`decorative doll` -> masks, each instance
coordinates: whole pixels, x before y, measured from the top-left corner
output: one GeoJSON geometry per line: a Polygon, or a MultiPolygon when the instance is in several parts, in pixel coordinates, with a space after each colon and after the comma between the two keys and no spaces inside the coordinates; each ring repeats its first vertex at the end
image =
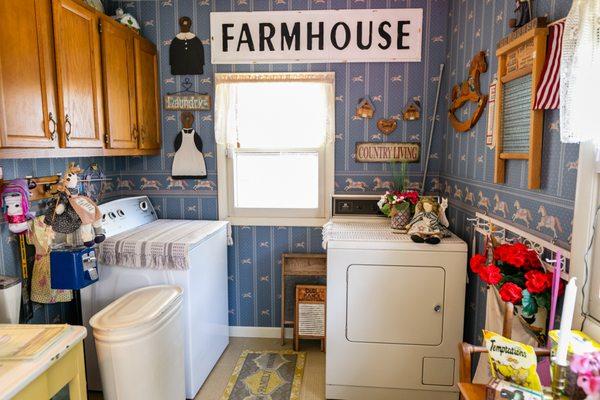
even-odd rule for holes
{"type": "Polygon", "coordinates": [[[44,222],[52,227],[55,232],[66,234],[74,234],[77,230],[85,246],[90,247],[97,243],[101,243],[106,238],[102,226],[102,215],[95,203],[86,196],[79,195],[78,184],[79,183],[77,174],[82,171],[80,168],[72,165],[64,173],[59,183],[56,187],[57,191],[54,201],[50,203],[45,216],[44,222]]]}
{"type": "Polygon", "coordinates": [[[425,197],[420,199],[415,208],[415,215],[406,227],[412,240],[417,243],[439,244],[442,238],[448,236],[448,230],[444,225],[447,221],[444,213],[443,219],[441,215],[445,210],[445,206],[441,207],[436,200],[430,197],[425,197]]]}
{"type": "Polygon", "coordinates": [[[183,128],[177,135],[174,143],[175,153],[172,169],[172,178],[177,179],[206,178],[207,175],[204,157],[202,152],[203,144],[200,137],[193,128],[194,116],[192,112],[184,112],[180,115],[183,128]]]}
{"type": "Polygon", "coordinates": [[[27,220],[33,218],[33,214],[29,210],[29,193],[28,184],[25,179],[14,179],[16,180],[7,181],[2,187],[1,201],[3,214],[8,222],[9,231],[18,234],[28,231],[28,225],[27,220]]]}
{"type": "Polygon", "coordinates": [[[517,14],[517,18],[513,18],[509,20],[509,27],[515,30],[529,23],[532,19],[532,9],[531,0],[515,0],[515,8],[514,12],[517,14]]]}
{"type": "Polygon", "coordinates": [[[195,34],[190,31],[192,21],[189,17],[185,16],[179,19],[180,32],[172,39],[169,50],[169,63],[171,67],[171,75],[199,75],[203,74],[203,69],[205,61],[204,56],[204,50],[202,42],[195,34]]]}

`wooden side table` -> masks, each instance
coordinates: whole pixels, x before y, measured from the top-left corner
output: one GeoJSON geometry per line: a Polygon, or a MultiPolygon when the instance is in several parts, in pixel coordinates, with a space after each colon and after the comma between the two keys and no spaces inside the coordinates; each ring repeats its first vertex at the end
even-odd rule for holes
{"type": "Polygon", "coordinates": [[[0,360],[0,398],[10,398],[16,400],[43,400],[50,399],[60,391],[64,386],[69,385],[69,400],[87,400],[83,345],[83,341],[87,333],[85,328],[81,326],[70,326],[64,334],[46,350],[34,359],[9,361],[0,360]]]}
{"type": "Polygon", "coordinates": [[[294,276],[299,277],[327,277],[327,272],[326,259],[327,257],[325,253],[282,253],[281,292],[281,344],[285,345],[285,327],[294,327],[294,318],[286,318],[286,278],[294,276]]]}

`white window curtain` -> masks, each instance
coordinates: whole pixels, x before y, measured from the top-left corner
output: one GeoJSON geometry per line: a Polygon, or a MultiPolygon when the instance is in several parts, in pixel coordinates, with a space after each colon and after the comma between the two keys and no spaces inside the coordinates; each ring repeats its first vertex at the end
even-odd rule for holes
{"type": "Polygon", "coordinates": [[[561,140],[566,143],[578,143],[586,141],[591,141],[596,145],[596,149],[600,149],[600,125],[597,118],[600,112],[600,0],[574,0],[572,7],[566,19],[561,60],[560,79],[560,96],[561,140]]]}
{"type": "MultiPolygon", "coordinates": [[[[244,142],[244,127],[240,127],[238,123],[241,114],[247,110],[241,102],[249,97],[241,95],[241,91],[256,90],[256,97],[260,100],[261,88],[262,83],[289,85],[291,89],[287,96],[293,96],[293,90],[294,84],[305,83],[315,84],[315,90],[323,91],[324,96],[316,96],[326,101],[322,104],[315,104],[313,108],[307,106],[308,114],[303,121],[281,121],[281,130],[290,129],[310,129],[311,123],[325,120],[327,127],[325,137],[320,138],[321,143],[310,143],[320,145],[327,143],[332,143],[335,135],[331,128],[333,111],[334,97],[334,73],[262,73],[258,74],[246,73],[236,73],[234,74],[215,74],[216,91],[215,96],[215,131],[217,144],[230,148],[253,147],[252,143],[244,142]]],[[[282,113],[272,109],[264,109],[256,118],[257,123],[262,118],[280,118],[282,113]]],[[[290,106],[291,98],[287,97],[277,106],[284,107],[290,106]]],[[[298,135],[299,144],[310,135],[298,135]]],[[[277,141],[271,132],[273,146],[277,147],[277,141]]],[[[267,143],[260,143],[261,148],[269,147],[267,143]]],[[[265,131],[265,141],[270,135],[265,131]]],[[[243,120],[248,121],[248,117],[243,120]]]]}

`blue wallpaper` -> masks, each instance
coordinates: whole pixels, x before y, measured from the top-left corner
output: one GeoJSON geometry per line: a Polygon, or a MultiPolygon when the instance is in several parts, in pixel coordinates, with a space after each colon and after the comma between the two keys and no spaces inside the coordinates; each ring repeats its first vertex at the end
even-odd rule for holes
{"type": "MultiPolygon", "coordinates": [[[[472,231],[467,218],[473,217],[476,211],[485,212],[530,231],[534,234],[568,247],[571,237],[573,209],[577,171],[578,145],[560,143],[559,131],[560,123],[558,111],[546,111],[544,121],[542,180],[541,190],[527,190],[527,161],[508,160],[506,184],[499,185],[493,184],[494,151],[485,146],[485,134],[487,119],[487,109],[474,129],[467,133],[456,133],[446,118],[441,142],[443,158],[440,171],[442,190],[450,199],[449,217],[452,229],[471,244],[472,231]]],[[[452,2],[449,14],[447,60],[450,73],[446,78],[448,88],[467,77],[469,60],[480,50],[486,51],[489,68],[487,73],[482,74],[482,91],[486,93],[497,69],[498,61],[495,56],[496,42],[509,33],[508,20],[513,14],[514,0],[497,1],[463,0],[452,2]]],[[[472,275],[467,291],[466,340],[481,340],[480,330],[483,326],[485,318],[485,287],[472,275]]],[[[571,0],[539,0],[533,2],[536,16],[546,16],[551,20],[565,17],[571,5],[571,0]]]]}
{"type": "MultiPolygon", "coordinates": [[[[421,141],[425,145],[423,133],[428,131],[428,117],[414,122],[399,122],[397,130],[389,136],[381,135],[375,126],[378,118],[399,118],[401,111],[411,99],[421,100],[424,116],[432,116],[439,65],[446,55],[446,26],[449,3],[445,0],[342,0],[257,0],[217,1],[171,0],[173,1],[119,2],[126,11],[138,16],[145,36],[158,44],[160,54],[161,88],[163,94],[178,90],[184,77],[170,75],[168,48],[170,41],[179,30],[177,19],[182,16],[192,17],[192,30],[205,44],[206,63],[203,75],[190,77],[194,84],[193,90],[213,94],[213,72],[334,71],[336,76],[335,192],[364,192],[360,189],[352,189],[351,183],[362,182],[366,193],[385,190],[379,182],[391,181],[392,175],[387,165],[358,163],[353,160],[355,143],[359,141],[421,141]],[[275,11],[279,10],[389,8],[415,7],[424,9],[423,63],[288,64],[268,65],[210,65],[209,32],[209,12],[214,11],[275,11]],[[353,118],[356,106],[364,95],[370,95],[376,109],[375,117],[368,121],[353,118]]],[[[233,230],[235,245],[229,249],[230,324],[245,326],[279,326],[280,267],[279,262],[282,252],[321,252],[321,227],[307,228],[277,227],[239,227],[233,230]]],[[[216,167],[213,116],[212,112],[196,112],[196,131],[201,135],[204,145],[208,174],[207,180],[175,182],[169,180],[173,154],[173,142],[176,134],[181,128],[178,113],[162,111],[164,145],[160,156],[127,158],[116,188],[119,194],[148,194],[163,217],[217,219],[216,167]]],[[[433,142],[428,189],[438,188],[441,147],[441,140],[433,142]]],[[[423,162],[409,166],[409,179],[414,186],[422,179],[423,162]]],[[[439,138],[443,127],[440,123],[436,132],[439,138]]]]}

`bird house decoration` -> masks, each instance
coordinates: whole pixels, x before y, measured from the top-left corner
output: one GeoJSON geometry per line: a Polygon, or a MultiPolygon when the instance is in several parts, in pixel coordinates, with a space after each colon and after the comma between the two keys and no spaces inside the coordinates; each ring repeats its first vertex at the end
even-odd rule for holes
{"type": "Polygon", "coordinates": [[[494,129],[495,143],[496,141],[494,183],[504,183],[506,178],[506,160],[527,160],[528,189],[540,189],[541,179],[543,122],[543,110],[534,109],[536,88],[541,76],[545,60],[548,30],[545,19],[537,18],[499,42],[496,53],[498,60],[498,82],[496,90],[496,99],[494,129]]]}
{"type": "Polygon", "coordinates": [[[356,116],[360,118],[365,118],[370,119],[373,117],[375,109],[372,103],[368,97],[361,99],[357,107],[355,115],[356,116]]]}
{"type": "Polygon", "coordinates": [[[415,101],[410,102],[404,110],[403,113],[403,120],[406,121],[412,121],[419,120],[420,118],[421,106],[419,101],[415,99],[415,101]]]}

